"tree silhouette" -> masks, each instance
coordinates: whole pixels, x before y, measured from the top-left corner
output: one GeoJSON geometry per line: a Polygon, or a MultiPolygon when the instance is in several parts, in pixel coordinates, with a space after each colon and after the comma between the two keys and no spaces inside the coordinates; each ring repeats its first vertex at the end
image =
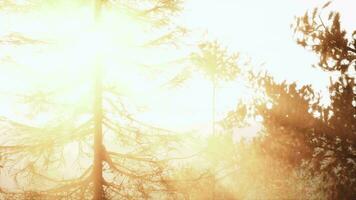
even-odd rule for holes
{"type": "Polygon", "coordinates": [[[261,115],[263,118],[264,134],[255,143],[265,155],[269,155],[282,162],[284,167],[293,171],[303,169],[307,175],[300,175],[300,178],[314,179],[314,181],[303,186],[309,197],[339,199],[348,199],[355,195],[353,174],[355,173],[355,107],[353,102],[355,101],[355,95],[352,88],[355,86],[354,79],[349,78],[347,84],[337,81],[330,86],[331,104],[327,107],[321,106],[319,102],[320,97],[317,96],[310,86],[304,86],[298,89],[295,84],[279,83],[274,82],[271,77],[263,77],[260,84],[264,87],[269,100],[268,103],[260,103],[256,108],[256,115],[261,115]]]}
{"type": "MultiPolygon", "coordinates": [[[[352,177],[355,172],[356,148],[356,103],[355,80],[354,75],[356,68],[356,31],[353,31],[351,35],[341,28],[340,15],[335,12],[330,12],[328,19],[329,25],[325,24],[320,16],[320,10],[315,8],[311,15],[307,13],[303,17],[297,18],[295,29],[296,33],[300,33],[305,36],[298,40],[298,44],[310,49],[320,55],[319,67],[325,70],[339,72],[339,77],[335,80],[330,81],[329,91],[331,103],[328,107],[324,108],[314,105],[316,111],[322,124],[317,130],[319,138],[313,141],[316,145],[323,148],[314,151],[313,163],[312,168],[315,172],[319,172],[324,177],[325,185],[324,191],[328,194],[330,198],[343,199],[349,199],[356,195],[355,185],[355,181],[352,177]]],[[[330,4],[325,4],[322,9],[323,9],[330,4]]]]}
{"type": "Polygon", "coordinates": [[[307,13],[302,17],[296,19],[295,29],[298,43],[320,55],[319,67],[324,70],[339,72],[339,78],[329,83],[330,106],[323,106],[320,102],[321,96],[310,86],[302,86],[298,87],[295,83],[289,84],[285,82],[278,83],[268,75],[250,76],[263,89],[266,95],[266,100],[256,101],[255,114],[263,117],[264,134],[257,142],[262,152],[284,162],[284,166],[288,167],[292,170],[303,170],[303,174],[299,174],[299,179],[312,179],[311,183],[305,183],[303,191],[311,198],[344,199],[349,199],[356,195],[354,174],[356,167],[356,151],[356,136],[355,79],[352,71],[355,66],[354,38],[347,38],[346,32],[340,29],[339,13],[331,13],[329,19],[331,23],[327,27],[318,15],[318,8],[311,13],[307,13]]]}
{"type": "MultiPolygon", "coordinates": [[[[262,183],[268,183],[277,186],[281,183],[296,188],[292,190],[288,190],[288,194],[301,194],[294,196],[283,195],[284,188],[269,187],[267,194],[275,194],[274,197],[283,198],[333,199],[352,199],[356,194],[354,177],[356,166],[356,98],[354,73],[355,69],[355,30],[351,35],[341,29],[339,13],[331,12],[328,20],[323,21],[319,9],[315,9],[311,12],[307,12],[304,16],[297,18],[293,27],[298,44],[314,52],[320,56],[319,64],[314,66],[328,72],[338,73],[338,78],[330,80],[329,91],[330,105],[321,105],[322,96],[309,85],[300,86],[295,83],[277,82],[272,76],[262,73],[250,73],[249,79],[256,89],[256,98],[253,106],[240,103],[235,111],[230,112],[223,122],[225,130],[229,131],[233,127],[240,126],[247,119],[251,117],[261,117],[263,127],[260,136],[256,137],[248,146],[250,150],[261,156],[259,164],[268,169],[273,164],[263,161],[264,159],[274,163],[274,167],[281,176],[274,176],[272,170],[269,175],[264,175],[261,171],[262,183]],[[292,182],[288,182],[290,177],[294,177],[292,182]]],[[[326,8],[331,3],[327,3],[322,9],[326,8]]],[[[240,150],[237,154],[242,154],[240,150]]]]}
{"type": "MultiPolygon", "coordinates": [[[[4,116],[0,118],[2,135],[0,150],[1,171],[8,174],[15,179],[19,189],[15,190],[8,189],[3,185],[0,196],[7,199],[91,199],[133,199],[166,198],[176,195],[176,191],[172,190],[169,178],[169,162],[173,157],[179,137],[166,130],[150,126],[134,119],[131,113],[127,108],[127,102],[116,85],[108,85],[105,81],[105,63],[99,60],[95,65],[94,78],[90,77],[93,87],[86,83],[86,94],[79,97],[80,100],[72,102],[78,107],[56,100],[62,95],[76,93],[77,86],[62,87],[60,91],[42,91],[34,87],[33,92],[22,94],[16,94],[14,98],[21,101],[29,109],[31,114],[30,119],[23,119],[4,116]],[[51,119],[49,123],[33,123],[43,113],[50,113],[51,119]],[[82,99],[93,99],[88,102],[82,99]]],[[[101,23],[101,14],[108,9],[117,9],[117,12],[123,11],[131,13],[138,19],[145,23],[149,23],[154,28],[163,28],[171,24],[170,17],[179,11],[181,2],[176,0],[134,1],[113,1],[95,0],[95,8],[93,12],[97,25],[101,23]]],[[[0,44],[15,45],[46,45],[46,41],[38,40],[19,33],[12,33],[0,40],[0,44]]],[[[11,1],[1,1],[1,8],[17,9],[20,7],[11,1]]],[[[154,41],[159,44],[163,39],[166,44],[170,38],[162,36],[154,41]]],[[[43,2],[32,1],[28,9],[43,2]]],[[[77,1],[82,6],[88,2],[77,1]]]]}
{"type": "Polygon", "coordinates": [[[190,78],[193,72],[197,71],[204,74],[210,80],[212,84],[212,133],[215,134],[216,128],[216,121],[215,117],[216,113],[216,91],[218,84],[222,81],[231,81],[235,79],[239,73],[241,69],[238,65],[240,55],[237,53],[230,54],[225,47],[224,49],[216,40],[214,41],[207,41],[199,43],[197,51],[191,53],[188,59],[184,60],[188,62],[188,67],[184,68],[181,72],[176,75],[170,80],[170,84],[175,86],[180,85],[190,78]]]}
{"type": "Polygon", "coordinates": [[[321,16],[321,11],[330,5],[330,1],[321,8],[316,8],[311,12],[306,12],[304,16],[296,18],[296,22],[292,26],[294,30],[298,44],[318,54],[320,58],[318,65],[321,69],[329,71],[338,71],[345,74],[349,69],[353,67],[353,70],[356,70],[355,66],[356,52],[356,47],[355,38],[356,34],[355,30],[350,37],[345,30],[342,30],[340,23],[340,14],[336,12],[330,12],[327,20],[327,24],[324,22],[321,16]]]}
{"type": "Polygon", "coordinates": [[[226,81],[235,79],[240,70],[237,65],[239,54],[235,54],[229,55],[226,49],[222,48],[220,44],[216,41],[211,42],[204,42],[199,45],[199,52],[192,53],[191,58],[192,62],[196,65],[196,67],[204,73],[211,80],[212,84],[212,133],[215,134],[216,128],[215,129],[216,101],[216,89],[217,85],[220,80],[226,80],[226,81]]]}

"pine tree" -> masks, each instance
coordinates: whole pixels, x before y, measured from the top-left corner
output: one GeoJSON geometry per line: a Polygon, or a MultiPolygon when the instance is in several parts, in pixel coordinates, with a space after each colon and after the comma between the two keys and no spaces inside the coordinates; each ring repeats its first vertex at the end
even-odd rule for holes
{"type": "MultiPolygon", "coordinates": [[[[22,93],[15,89],[10,93],[16,93],[12,98],[22,103],[26,108],[19,111],[29,110],[29,115],[23,116],[1,116],[1,132],[2,136],[0,150],[1,173],[13,178],[17,184],[17,189],[8,189],[6,185],[1,187],[1,198],[12,199],[135,199],[165,198],[174,197],[176,191],[172,190],[169,178],[169,163],[179,138],[166,130],[150,126],[136,120],[127,109],[127,104],[120,85],[108,84],[106,79],[108,74],[104,58],[98,58],[93,71],[88,77],[89,82],[81,82],[76,85],[66,85],[55,88],[48,87],[44,89],[34,86],[22,93]],[[80,97],[66,104],[61,101],[61,95],[74,96],[79,92],[80,97]],[[49,120],[43,122],[41,117],[48,115],[49,120]]],[[[180,9],[181,2],[173,0],[117,1],[95,0],[95,9],[90,9],[99,29],[102,18],[106,11],[122,12],[131,14],[142,23],[149,24],[154,31],[161,32],[172,30],[157,39],[148,38],[155,42],[147,42],[150,46],[170,43],[177,30],[170,20],[180,9]]],[[[43,47],[52,43],[40,38],[35,39],[20,33],[11,33],[0,39],[0,44],[20,47],[34,45],[43,47]]],[[[16,12],[20,7],[27,10],[35,9],[41,9],[42,1],[29,1],[24,5],[17,5],[11,1],[1,1],[1,8],[7,8],[6,12],[16,12]]],[[[48,81],[43,71],[34,82],[38,81],[42,83],[48,81]]],[[[77,8],[88,7],[88,2],[80,1],[74,3],[77,8]]],[[[49,2],[47,9],[55,7],[62,2],[49,2]]],[[[10,55],[6,59],[16,62],[10,55]]],[[[70,76],[61,78],[71,81],[70,76]]],[[[96,38],[99,42],[104,38],[96,38]]],[[[95,52],[102,55],[103,52],[95,52]]],[[[79,57],[81,52],[77,52],[79,57]]]]}
{"type": "Polygon", "coordinates": [[[189,79],[193,72],[203,73],[212,83],[212,133],[215,134],[216,132],[216,92],[218,86],[220,82],[225,81],[233,81],[238,75],[242,68],[237,64],[241,61],[239,53],[234,53],[230,54],[227,49],[223,47],[218,41],[205,41],[199,43],[196,51],[191,53],[187,61],[188,67],[185,68],[173,78],[169,83],[175,86],[181,85],[184,82],[189,79]]]}

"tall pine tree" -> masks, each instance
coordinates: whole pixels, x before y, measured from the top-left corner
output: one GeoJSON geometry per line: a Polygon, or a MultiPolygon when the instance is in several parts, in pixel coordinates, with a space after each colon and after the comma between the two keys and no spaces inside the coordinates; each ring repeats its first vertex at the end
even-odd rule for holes
{"type": "Polygon", "coordinates": [[[116,43],[115,36],[122,34],[132,40],[139,38],[130,37],[130,26],[136,31],[138,26],[146,27],[140,30],[151,36],[132,44],[138,55],[146,47],[154,48],[158,45],[170,43],[179,34],[183,34],[184,30],[175,26],[171,19],[181,8],[181,2],[176,0],[118,1],[95,0],[91,2],[79,1],[66,4],[66,1],[26,1],[21,4],[11,1],[0,1],[2,11],[15,16],[18,10],[32,14],[39,20],[27,19],[29,26],[48,25],[44,39],[36,29],[23,34],[19,29],[12,30],[0,39],[0,43],[7,51],[2,59],[4,76],[13,75],[13,81],[6,83],[3,93],[6,97],[5,107],[13,106],[14,110],[1,113],[1,142],[0,149],[1,177],[12,178],[16,184],[12,187],[10,183],[1,186],[1,198],[14,199],[130,199],[168,198],[176,196],[176,191],[171,189],[169,178],[168,163],[172,157],[178,138],[169,131],[147,125],[136,120],[128,109],[130,98],[125,96],[127,79],[120,80],[126,73],[124,66],[119,66],[121,70],[110,71],[110,65],[124,65],[129,62],[107,62],[109,56],[138,61],[129,56],[131,50],[119,39],[119,45],[109,48],[101,44],[114,37],[109,43],[116,43]],[[69,43],[69,58],[75,57],[82,61],[72,63],[61,55],[57,57],[47,53],[54,45],[57,50],[69,43]],[[49,24],[44,23],[47,14],[53,12],[55,19],[49,18],[49,24]],[[114,16],[118,13],[119,19],[107,21],[106,15],[114,16]],[[71,34],[71,28],[77,30],[84,29],[79,35],[71,34]],[[140,24],[116,28],[116,22],[118,26],[129,23],[140,24]],[[101,30],[105,23],[109,23],[110,30],[101,30]],[[87,30],[90,40],[81,40],[87,30]],[[55,59],[62,60],[64,66],[58,66],[55,59]],[[41,66],[27,65],[33,60],[41,66]],[[135,19],[127,23],[119,18],[135,19]],[[157,38],[152,37],[153,33],[163,34],[157,38]],[[50,26],[59,22],[65,25],[50,26]],[[78,65],[90,65],[80,69],[78,65]],[[19,69],[10,68],[17,65],[19,69]],[[30,58],[25,56],[30,53],[30,58]]]}

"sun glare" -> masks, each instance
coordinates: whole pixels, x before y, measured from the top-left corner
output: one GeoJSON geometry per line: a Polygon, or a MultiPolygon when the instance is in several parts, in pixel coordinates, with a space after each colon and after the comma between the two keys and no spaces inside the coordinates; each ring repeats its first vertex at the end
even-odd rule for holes
{"type": "Polygon", "coordinates": [[[319,6],[308,1],[280,0],[259,1],[225,0],[217,1],[193,0],[0,0],[0,199],[131,199],[338,199],[351,199],[356,195],[354,174],[356,168],[355,99],[355,33],[352,29],[354,13],[350,6],[344,11],[333,11],[343,4],[329,1],[319,6]],[[340,16],[345,13],[348,18],[340,16]]]}
{"type": "MultiPolygon", "coordinates": [[[[41,38],[31,44],[22,47],[4,46],[1,47],[4,53],[12,56],[16,63],[7,62],[3,64],[10,69],[14,66],[22,69],[26,69],[33,75],[25,77],[31,81],[37,83],[38,86],[47,87],[72,84],[74,88],[78,82],[91,79],[92,69],[99,56],[103,66],[110,76],[116,75],[116,78],[130,76],[134,70],[134,58],[138,52],[134,52],[135,49],[139,49],[138,45],[144,36],[142,27],[136,26],[132,19],[128,16],[107,12],[102,16],[100,22],[95,22],[91,8],[69,10],[63,9],[55,10],[50,13],[44,10],[41,16],[40,12],[21,14],[9,17],[5,16],[5,20],[10,20],[2,23],[10,26],[2,30],[1,35],[7,36],[7,32],[23,33],[26,37],[41,38]]],[[[12,84],[15,88],[19,84],[12,84]]]]}
{"type": "MultiPolygon", "coordinates": [[[[29,13],[17,13],[9,15],[3,13],[0,19],[1,24],[5,24],[2,28],[0,34],[5,36],[9,33],[21,33],[27,37],[36,39],[29,44],[20,46],[1,46],[1,50],[12,57],[15,62],[4,62],[3,66],[8,74],[3,73],[4,80],[12,74],[17,72],[21,77],[23,70],[29,71],[23,79],[27,81],[27,84],[18,84],[12,80],[12,85],[0,89],[5,90],[29,92],[36,89],[45,91],[57,90],[62,91],[61,95],[57,95],[56,100],[68,105],[75,105],[83,101],[90,105],[90,93],[93,82],[93,70],[99,63],[104,70],[104,81],[106,85],[120,88],[120,93],[131,99],[130,101],[139,107],[146,108],[141,112],[136,113],[139,118],[151,123],[171,129],[187,131],[192,128],[198,128],[211,121],[210,109],[211,105],[207,99],[211,99],[210,85],[204,77],[196,76],[192,77],[188,87],[184,87],[174,92],[162,86],[172,77],[167,73],[163,73],[158,77],[152,77],[156,70],[161,71],[168,71],[175,68],[167,64],[157,68],[155,65],[179,58],[183,55],[172,48],[153,48],[144,46],[145,42],[160,36],[148,32],[149,26],[125,10],[118,12],[114,9],[106,8],[97,22],[94,18],[92,6],[81,6],[67,2],[55,6],[50,3],[46,4],[29,13]]],[[[230,109],[234,107],[234,100],[241,94],[239,85],[230,102],[226,102],[227,96],[231,95],[225,88],[230,86],[222,85],[218,93],[218,112],[220,118],[230,109]]]]}

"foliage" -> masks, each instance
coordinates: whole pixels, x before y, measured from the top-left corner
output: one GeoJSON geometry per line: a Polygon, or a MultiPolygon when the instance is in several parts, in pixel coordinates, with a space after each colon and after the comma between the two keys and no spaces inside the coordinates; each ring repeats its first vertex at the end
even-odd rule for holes
{"type": "Polygon", "coordinates": [[[199,45],[199,52],[192,53],[191,58],[192,62],[197,66],[199,70],[203,71],[207,76],[210,80],[214,81],[223,80],[232,80],[236,77],[240,70],[237,65],[239,54],[235,54],[229,55],[226,49],[222,48],[220,44],[216,41],[211,42],[204,42],[199,45]]]}
{"type": "MultiPolygon", "coordinates": [[[[356,195],[355,187],[356,181],[354,177],[356,166],[356,135],[355,80],[350,73],[349,67],[353,67],[355,60],[354,43],[346,39],[346,32],[340,30],[339,14],[332,13],[330,18],[332,22],[329,28],[316,22],[317,10],[314,10],[310,21],[308,14],[301,18],[297,19],[295,30],[304,35],[302,39],[298,39],[298,43],[313,50],[320,55],[320,68],[330,71],[340,71],[340,77],[329,85],[330,103],[327,107],[320,104],[320,96],[309,86],[298,87],[295,83],[289,84],[285,82],[277,83],[269,76],[254,77],[260,87],[264,88],[268,101],[257,105],[255,114],[263,117],[264,134],[259,142],[264,153],[282,161],[293,170],[303,170],[303,178],[311,179],[318,183],[317,189],[308,192],[310,197],[316,198],[320,195],[330,199],[350,199],[356,195]],[[331,66],[330,60],[334,62],[331,66]]],[[[310,183],[303,186],[307,188],[310,187],[310,183]]]]}
{"type": "MultiPolygon", "coordinates": [[[[330,12],[328,19],[329,25],[324,24],[319,14],[319,21],[315,18],[319,13],[319,9],[315,9],[310,18],[307,12],[303,17],[297,18],[297,22],[295,28],[296,32],[304,35],[303,39],[299,39],[298,43],[305,47],[310,48],[320,56],[319,68],[331,71],[336,71],[340,73],[338,79],[330,83],[329,89],[330,99],[330,105],[324,108],[316,104],[312,105],[313,112],[317,113],[320,122],[318,126],[314,126],[312,145],[314,149],[310,168],[315,173],[323,177],[324,186],[323,190],[331,199],[348,199],[356,196],[356,181],[354,177],[356,165],[356,91],[354,73],[356,69],[356,30],[350,36],[346,31],[341,29],[340,17],[339,13],[330,12]]],[[[322,9],[329,5],[327,3],[322,9]]]]}
{"type": "MultiPolygon", "coordinates": [[[[329,71],[339,71],[342,73],[346,73],[351,67],[355,72],[356,68],[355,58],[356,60],[356,31],[353,31],[352,36],[348,35],[346,31],[341,28],[340,18],[340,14],[336,12],[330,12],[328,19],[329,25],[323,22],[322,18],[320,17],[321,11],[317,7],[311,12],[306,12],[304,16],[296,18],[296,23],[292,26],[296,35],[298,44],[315,52],[320,56],[320,60],[318,66],[323,69],[329,71]]],[[[324,5],[323,9],[331,3],[324,5]]]]}
{"type": "MultiPolygon", "coordinates": [[[[249,156],[259,155],[254,166],[246,169],[258,169],[261,165],[261,170],[250,174],[259,174],[261,178],[258,182],[263,186],[270,185],[266,191],[266,196],[271,195],[271,198],[284,199],[352,199],[356,194],[356,181],[355,177],[356,171],[356,91],[354,74],[355,68],[355,32],[350,36],[340,27],[340,14],[332,12],[329,16],[330,25],[324,24],[319,14],[319,9],[315,9],[311,14],[307,12],[304,16],[296,19],[294,29],[298,44],[313,51],[320,56],[319,68],[328,71],[339,72],[339,76],[335,81],[330,80],[329,91],[330,105],[321,104],[321,95],[313,89],[312,85],[299,86],[295,83],[277,82],[270,75],[261,73],[249,73],[249,79],[256,89],[256,97],[253,106],[240,102],[235,110],[229,113],[222,124],[229,134],[234,134],[233,128],[243,126],[249,118],[261,117],[263,127],[260,135],[251,141],[247,148],[249,156]],[[287,187],[274,188],[277,182],[287,187]],[[270,171],[272,164],[275,171],[270,171]],[[284,196],[287,192],[290,196],[284,196]],[[263,174],[268,171],[267,175],[263,174]]],[[[252,159],[245,158],[239,162],[233,161],[242,166],[252,159]]],[[[237,176],[251,173],[247,171],[241,173],[236,172],[237,176]]],[[[236,155],[244,155],[240,149],[236,155]]],[[[263,187],[257,191],[264,191],[263,187]]],[[[244,186],[236,186],[240,188],[244,186]]]]}

